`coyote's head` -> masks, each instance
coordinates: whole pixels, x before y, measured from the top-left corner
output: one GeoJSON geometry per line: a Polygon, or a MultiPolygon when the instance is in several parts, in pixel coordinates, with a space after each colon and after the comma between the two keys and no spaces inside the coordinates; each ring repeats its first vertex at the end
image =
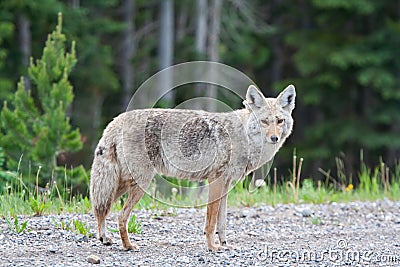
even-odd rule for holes
{"type": "Polygon", "coordinates": [[[291,114],[295,106],[295,100],[296,94],[294,85],[290,85],[279,94],[277,98],[265,98],[261,92],[254,85],[250,85],[246,94],[246,100],[243,102],[246,107],[251,113],[250,119],[249,123],[250,123],[249,127],[254,129],[261,134],[262,142],[272,144],[282,144],[292,131],[293,121],[291,114]]]}

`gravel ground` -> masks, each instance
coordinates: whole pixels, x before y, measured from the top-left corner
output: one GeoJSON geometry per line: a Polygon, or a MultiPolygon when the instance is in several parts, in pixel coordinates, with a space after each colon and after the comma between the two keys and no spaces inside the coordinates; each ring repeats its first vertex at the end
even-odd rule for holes
{"type": "MultiPolygon", "coordinates": [[[[87,238],[70,230],[62,230],[55,225],[77,219],[90,224],[91,231],[95,234],[96,227],[94,217],[90,214],[51,215],[39,217],[19,217],[20,221],[28,220],[28,231],[18,234],[10,230],[4,220],[0,220],[0,266],[90,266],[89,257],[101,259],[99,266],[287,266],[400,266],[400,202],[384,200],[375,202],[336,203],[316,205],[280,205],[276,207],[264,206],[253,208],[229,208],[227,229],[228,239],[233,248],[214,253],[205,250],[205,238],[202,234],[205,214],[205,209],[178,209],[171,212],[159,211],[134,211],[142,225],[142,234],[129,236],[140,246],[140,251],[123,251],[118,233],[109,233],[115,243],[111,246],[103,246],[93,237],[87,238]]],[[[117,214],[112,214],[108,219],[108,227],[117,228],[117,214]]]]}

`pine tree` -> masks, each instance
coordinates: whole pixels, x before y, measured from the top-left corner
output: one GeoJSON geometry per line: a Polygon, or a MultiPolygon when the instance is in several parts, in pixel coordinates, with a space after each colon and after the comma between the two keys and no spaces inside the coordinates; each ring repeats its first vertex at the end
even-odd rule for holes
{"type": "Polygon", "coordinates": [[[16,93],[10,103],[4,102],[4,106],[0,116],[1,121],[0,130],[0,146],[4,148],[7,159],[7,169],[17,170],[18,166],[21,173],[35,173],[42,166],[41,175],[42,181],[48,181],[54,171],[62,171],[63,168],[57,167],[57,157],[60,153],[78,151],[82,146],[79,129],[72,129],[69,119],[66,113],[73,100],[73,88],[68,79],[70,73],[77,61],[75,54],[75,45],[73,41],[70,52],[66,52],[66,38],[62,31],[62,17],[60,12],[55,31],[49,34],[41,59],[35,61],[31,58],[28,74],[31,81],[32,90],[26,90],[22,77],[18,84],[16,93]]]}
{"type": "Polygon", "coordinates": [[[398,20],[397,1],[377,1],[367,0],[353,1],[331,0],[316,0],[303,3],[301,16],[293,16],[299,13],[299,6],[292,7],[287,19],[294,19],[290,24],[296,26],[285,35],[285,42],[296,51],[292,59],[299,76],[296,80],[289,79],[303,90],[298,94],[300,106],[307,106],[308,111],[298,118],[296,122],[304,127],[304,138],[297,147],[305,154],[308,161],[316,162],[315,166],[328,166],[327,162],[333,162],[336,155],[345,155],[344,159],[347,171],[355,173],[359,161],[359,152],[363,148],[365,161],[374,165],[380,155],[391,164],[398,158],[400,147],[399,135],[400,131],[399,107],[400,93],[399,65],[400,24],[398,20]]]}

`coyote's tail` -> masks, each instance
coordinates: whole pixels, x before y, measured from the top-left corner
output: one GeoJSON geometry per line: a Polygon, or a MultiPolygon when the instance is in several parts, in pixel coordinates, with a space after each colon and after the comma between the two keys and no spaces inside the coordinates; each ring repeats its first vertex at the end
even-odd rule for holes
{"type": "Polygon", "coordinates": [[[96,148],[90,176],[90,196],[95,217],[102,218],[106,217],[109,212],[114,199],[118,184],[119,172],[116,148],[115,143],[108,146],[103,145],[100,141],[99,144],[96,148]]]}

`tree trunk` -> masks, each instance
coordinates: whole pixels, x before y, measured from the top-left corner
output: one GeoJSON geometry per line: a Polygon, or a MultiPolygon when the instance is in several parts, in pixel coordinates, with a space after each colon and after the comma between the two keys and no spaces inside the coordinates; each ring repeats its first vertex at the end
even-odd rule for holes
{"type": "Polygon", "coordinates": [[[121,109],[123,112],[127,108],[133,92],[134,88],[134,68],[132,62],[132,58],[136,52],[134,34],[135,29],[134,20],[135,19],[134,0],[123,0],[122,4],[122,8],[123,12],[122,17],[125,27],[122,34],[120,52],[120,57],[119,61],[121,65],[122,94],[121,105],[121,109]]]}
{"type": "MultiPolygon", "coordinates": [[[[19,14],[17,19],[18,35],[19,46],[21,53],[21,62],[26,70],[29,66],[30,62],[32,42],[31,37],[32,39],[30,26],[31,26],[29,18],[24,14],[22,13],[20,14],[19,14]]],[[[25,90],[30,90],[31,86],[30,85],[30,81],[28,75],[24,75],[25,90]]]]}
{"type": "Polygon", "coordinates": [[[72,0],[72,1],[71,5],[73,9],[76,9],[80,7],[80,0],[72,0]]]}
{"type": "Polygon", "coordinates": [[[93,97],[92,107],[93,113],[91,117],[92,119],[92,135],[90,139],[91,139],[91,151],[94,151],[97,145],[98,141],[97,134],[101,125],[101,119],[102,109],[104,98],[103,94],[98,90],[93,90],[94,94],[93,95],[94,99],[93,97]]]}
{"type": "MultiPolygon", "coordinates": [[[[220,37],[221,13],[222,0],[212,0],[211,4],[210,21],[211,26],[209,30],[208,41],[209,46],[208,47],[208,55],[210,61],[219,62],[219,50],[218,52],[220,37]]],[[[213,85],[209,85],[207,89],[207,97],[211,98],[208,102],[208,111],[216,111],[217,105],[216,107],[217,90],[217,86],[213,85]]]]}
{"type": "MultiPolygon", "coordinates": [[[[207,30],[207,19],[208,15],[207,4],[207,0],[197,0],[196,3],[197,7],[196,12],[197,10],[196,17],[196,35],[195,46],[197,54],[199,59],[203,59],[206,54],[207,30]]],[[[204,96],[206,88],[207,88],[205,84],[201,83],[197,83],[195,86],[195,97],[204,96]]],[[[194,101],[194,109],[205,109],[208,107],[203,106],[201,101],[194,101]]]]}
{"type": "Polygon", "coordinates": [[[177,21],[176,30],[176,38],[177,42],[180,41],[185,37],[187,28],[188,14],[188,6],[187,2],[184,2],[180,4],[181,8],[180,8],[178,17],[177,21]]]}
{"type": "MultiPolygon", "coordinates": [[[[174,42],[173,38],[174,34],[174,10],[173,8],[174,4],[173,0],[161,0],[160,17],[160,22],[159,45],[159,69],[162,70],[169,67],[173,64],[173,48],[174,42]]],[[[160,79],[160,83],[159,88],[166,88],[171,89],[172,79],[168,72],[166,75],[162,75],[160,79]]],[[[173,90],[169,90],[167,94],[164,96],[164,100],[168,102],[168,104],[172,104],[174,96],[173,90]]],[[[160,99],[149,99],[152,101],[157,101],[160,99]]],[[[160,95],[160,92],[157,93],[160,95]]]]}
{"type": "Polygon", "coordinates": [[[200,55],[205,54],[206,50],[207,27],[207,0],[198,0],[196,1],[197,7],[196,29],[196,42],[195,44],[196,50],[200,55]]]}

